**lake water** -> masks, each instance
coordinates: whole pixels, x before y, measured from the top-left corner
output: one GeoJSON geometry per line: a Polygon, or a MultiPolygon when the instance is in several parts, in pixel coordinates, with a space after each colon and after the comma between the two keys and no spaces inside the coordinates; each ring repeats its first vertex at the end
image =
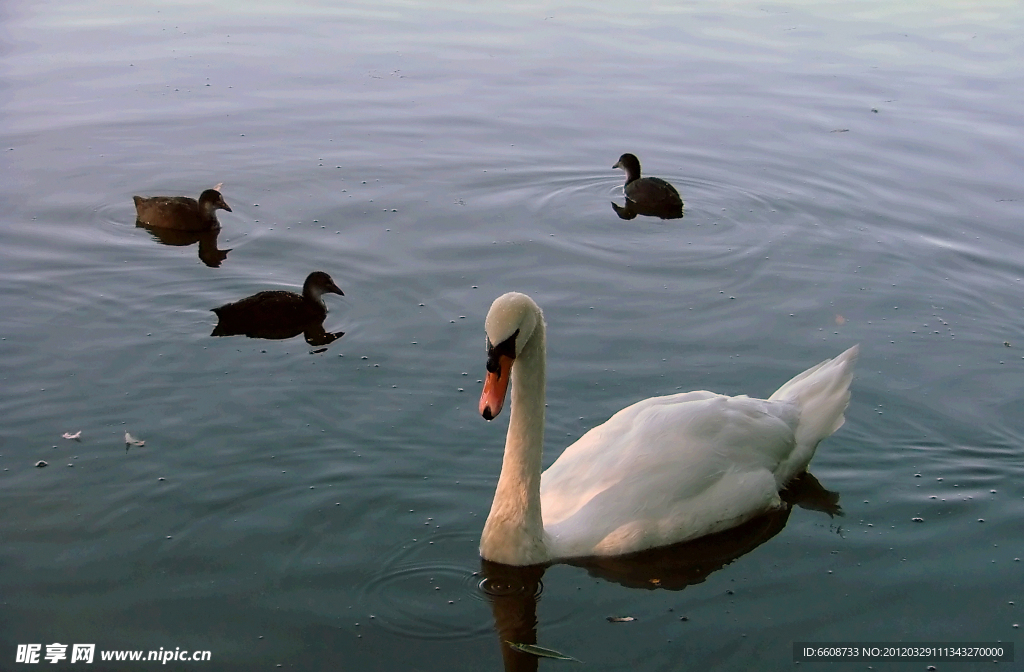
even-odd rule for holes
{"type": "MultiPolygon", "coordinates": [[[[1024,143],[1024,11],[1018,3],[535,3],[349,3],[14,2],[1,6],[0,273],[0,667],[14,670],[17,644],[92,643],[100,650],[209,650],[209,663],[168,663],[166,670],[537,670],[537,659],[504,647],[502,639],[533,640],[604,670],[925,669],[927,663],[793,663],[793,641],[1018,642],[1024,607],[1024,413],[1024,143]],[[481,565],[476,548],[499,471],[507,414],[488,424],[476,412],[485,359],[482,321],[493,298],[511,289],[530,293],[544,309],[549,327],[547,465],[579,435],[637,399],[694,388],[766,397],[792,375],[859,342],[862,350],[845,426],[819,447],[810,470],[846,514],[830,516],[819,501],[719,538],[634,562],[517,573],[481,565]],[[329,271],[346,296],[328,295],[327,330],[347,332],[324,350],[297,340],[211,338],[214,307],[264,289],[297,289],[312,270],[329,271]],[[220,212],[219,266],[200,259],[198,244],[166,245],[135,223],[132,194],[196,194],[219,182],[233,213],[220,212]],[[679,189],[687,206],[683,220],[618,219],[609,204],[622,201],[622,173],[609,168],[627,150],[679,189]],[[146,442],[126,450],[125,431],[146,442]]],[[[153,669],[153,664],[101,662],[90,669],[153,669]]],[[[946,663],[939,670],[988,669],[993,663],[946,663]]],[[[575,663],[540,661],[542,669],[575,669],[575,663]]]]}

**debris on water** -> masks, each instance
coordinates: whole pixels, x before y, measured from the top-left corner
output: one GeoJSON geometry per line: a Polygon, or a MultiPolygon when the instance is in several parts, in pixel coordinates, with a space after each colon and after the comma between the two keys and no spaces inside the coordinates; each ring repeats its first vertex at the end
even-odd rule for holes
{"type": "Polygon", "coordinates": [[[35,467],[40,468],[47,467],[48,465],[49,464],[45,461],[41,460],[35,464],[35,467]]]}
{"type": "Polygon", "coordinates": [[[69,432],[65,432],[62,436],[62,438],[70,440],[80,440],[82,432],[80,429],[79,431],[73,434],[69,432]]]}
{"type": "Polygon", "coordinates": [[[636,620],[636,618],[631,616],[619,617],[615,617],[609,616],[607,618],[608,622],[632,622],[636,620]]]}
{"type": "Polygon", "coordinates": [[[912,522],[924,522],[924,519],[920,517],[914,517],[913,519],[912,517],[912,522]]]}
{"type": "Polygon", "coordinates": [[[518,651],[539,657],[578,662],[583,662],[554,650],[531,644],[516,643],[511,641],[506,640],[506,644],[511,648],[518,651]]]}
{"type": "Polygon", "coordinates": [[[829,132],[834,133],[842,133],[849,132],[849,129],[843,128],[839,129],[835,129],[829,132]]]}

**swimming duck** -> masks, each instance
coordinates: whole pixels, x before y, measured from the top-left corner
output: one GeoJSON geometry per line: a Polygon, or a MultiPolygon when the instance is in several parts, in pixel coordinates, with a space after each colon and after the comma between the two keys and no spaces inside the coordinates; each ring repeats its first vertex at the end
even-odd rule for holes
{"type": "MultiPolygon", "coordinates": [[[[324,293],[344,294],[327,273],[316,270],[306,278],[301,294],[280,290],[265,291],[211,310],[218,316],[218,324],[210,336],[244,335],[257,338],[278,339],[290,338],[305,331],[323,337],[322,324],[327,314],[327,307],[322,297],[324,293]]],[[[336,339],[341,334],[332,334],[336,339]]]]}
{"type": "Polygon", "coordinates": [[[511,414],[502,467],[490,513],[483,528],[479,552],[485,560],[520,566],[591,556],[615,556],[660,547],[735,527],[759,515],[784,506],[779,492],[807,467],[819,442],[837,430],[844,422],[857,346],[792,378],[767,399],[725,396],[703,390],[650,398],[626,407],[570,445],[542,475],[541,471],[545,415],[546,328],[541,309],[529,296],[512,292],[497,298],[486,316],[487,371],[478,411],[489,421],[500,413],[510,383],[512,389],[511,414]]]}
{"type": "Polygon", "coordinates": [[[227,204],[219,190],[221,184],[216,187],[203,191],[198,200],[188,197],[177,196],[133,197],[137,212],[137,221],[145,226],[190,231],[198,231],[219,228],[219,223],[216,216],[216,210],[221,209],[231,212],[231,208],[227,204]]]}
{"type": "Polygon", "coordinates": [[[624,153],[612,167],[624,169],[626,176],[624,192],[627,199],[626,208],[612,204],[620,218],[631,219],[638,214],[660,217],[662,219],[675,219],[683,216],[683,203],[676,189],[669,183],[657,177],[641,177],[641,166],[636,156],[630,153],[624,153]]]}

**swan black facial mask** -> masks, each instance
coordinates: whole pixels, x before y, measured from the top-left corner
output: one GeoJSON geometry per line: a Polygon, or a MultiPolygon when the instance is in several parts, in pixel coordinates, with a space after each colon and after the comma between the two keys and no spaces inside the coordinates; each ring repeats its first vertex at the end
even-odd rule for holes
{"type": "Polygon", "coordinates": [[[491,420],[499,414],[505,398],[510,378],[511,368],[516,356],[516,339],[520,332],[518,328],[511,336],[497,345],[493,345],[487,339],[487,361],[486,368],[487,372],[479,404],[479,411],[486,420],[491,420]]]}

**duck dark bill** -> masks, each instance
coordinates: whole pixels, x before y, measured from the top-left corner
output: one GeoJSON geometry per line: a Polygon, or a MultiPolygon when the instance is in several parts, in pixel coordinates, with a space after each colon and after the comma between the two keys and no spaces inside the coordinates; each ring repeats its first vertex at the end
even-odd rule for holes
{"type": "Polygon", "coordinates": [[[484,381],[484,385],[479,404],[479,411],[486,420],[491,420],[500,413],[505,399],[510,378],[510,373],[514,358],[504,355],[499,355],[489,362],[488,370],[484,381]],[[497,371],[490,371],[493,366],[497,371]]]}

